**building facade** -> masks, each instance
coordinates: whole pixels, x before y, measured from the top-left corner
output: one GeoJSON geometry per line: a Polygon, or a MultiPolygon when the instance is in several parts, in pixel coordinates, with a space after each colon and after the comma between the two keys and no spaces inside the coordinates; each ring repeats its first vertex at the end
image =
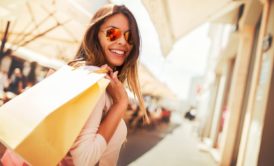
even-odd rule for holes
{"type": "MultiPolygon", "coordinates": [[[[206,122],[200,135],[209,148],[209,152],[213,155],[221,166],[237,165],[238,166],[274,165],[274,158],[270,155],[274,154],[274,132],[270,129],[274,124],[274,104],[270,101],[274,101],[274,79],[273,64],[274,48],[272,40],[274,32],[274,0],[253,0],[246,1],[239,8],[238,18],[230,30],[228,38],[224,48],[217,50],[219,55],[213,68],[208,70],[214,74],[214,78],[207,86],[210,93],[210,99],[208,103],[206,122]]],[[[224,38],[224,33],[217,35],[217,30],[215,35],[210,36],[213,44],[220,40],[218,37],[224,38]]],[[[217,24],[224,25],[219,27],[213,26],[219,30],[224,28],[225,25],[217,21],[217,24]]]]}

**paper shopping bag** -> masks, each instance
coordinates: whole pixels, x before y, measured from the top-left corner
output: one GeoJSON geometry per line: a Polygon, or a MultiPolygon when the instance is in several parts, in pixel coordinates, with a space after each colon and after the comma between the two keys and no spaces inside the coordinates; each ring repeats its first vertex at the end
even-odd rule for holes
{"type": "Polygon", "coordinates": [[[0,108],[0,141],[24,159],[28,164],[38,166],[56,166],[59,161],[65,156],[84,125],[88,117],[99,99],[105,91],[105,89],[108,83],[108,80],[104,79],[104,74],[98,74],[84,68],[74,69],[68,66],[65,66],[50,76],[7,103],[0,108]]]}

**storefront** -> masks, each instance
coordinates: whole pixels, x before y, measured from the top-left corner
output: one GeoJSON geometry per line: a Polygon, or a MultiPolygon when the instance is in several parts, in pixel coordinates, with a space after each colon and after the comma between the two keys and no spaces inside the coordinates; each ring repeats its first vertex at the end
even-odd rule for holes
{"type": "Polygon", "coordinates": [[[273,65],[274,47],[272,43],[272,37],[274,33],[274,2],[270,0],[261,1],[256,0],[245,2],[241,15],[239,15],[239,20],[236,24],[237,28],[235,32],[231,33],[230,38],[237,33],[238,39],[236,52],[226,53],[232,50],[234,46],[228,43],[224,51],[220,52],[220,57],[217,63],[215,72],[216,76],[214,84],[217,88],[217,92],[210,91],[215,98],[214,102],[210,103],[209,112],[214,117],[208,117],[208,121],[212,121],[205,128],[210,129],[210,134],[205,134],[201,137],[210,139],[212,149],[217,149],[217,160],[221,166],[233,165],[245,166],[260,165],[274,165],[274,158],[270,155],[274,153],[274,146],[273,142],[274,136],[271,126],[273,126],[273,114],[274,106],[271,100],[273,101],[274,79],[273,65]]]}
{"type": "Polygon", "coordinates": [[[254,66],[254,71],[252,75],[252,79],[250,93],[248,97],[247,107],[246,111],[243,131],[240,146],[239,157],[237,165],[274,165],[274,158],[270,155],[274,153],[273,139],[274,137],[272,127],[274,122],[273,119],[273,103],[270,102],[273,101],[273,90],[274,86],[273,81],[273,65],[274,47],[272,43],[272,39],[274,32],[274,2],[270,0],[266,0],[261,2],[263,6],[262,14],[261,19],[261,24],[254,66]]]}

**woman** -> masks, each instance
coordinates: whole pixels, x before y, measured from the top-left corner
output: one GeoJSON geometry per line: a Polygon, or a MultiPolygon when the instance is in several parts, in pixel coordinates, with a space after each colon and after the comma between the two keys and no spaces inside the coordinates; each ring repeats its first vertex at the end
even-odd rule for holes
{"type": "MultiPolygon", "coordinates": [[[[123,86],[123,82],[127,81],[129,87],[136,95],[143,112],[146,116],[143,102],[139,88],[137,73],[137,60],[139,55],[140,41],[138,27],[135,19],[131,12],[124,6],[107,5],[97,11],[94,16],[89,27],[86,32],[82,43],[77,54],[77,60],[70,64],[75,65],[72,63],[80,64],[84,61],[87,65],[102,66],[109,71],[107,76],[110,81],[108,88],[107,86],[106,104],[101,104],[99,103],[91,115],[86,125],[70,151],[74,165],[89,165],[96,164],[99,160],[99,165],[116,165],[120,149],[122,144],[126,138],[126,127],[124,121],[121,120],[127,108],[128,102],[128,96],[123,86]],[[104,108],[102,107],[106,107],[106,116],[102,115],[104,108]],[[86,131],[89,131],[94,134],[85,134],[86,131]],[[109,95],[113,102],[109,102],[108,97],[109,95]],[[94,128],[89,127],[94,125],[94,128]],[[90,147],[94,148],[92,151],[90,147]]],[[[104,103],[104,98],[102,101],[104,103]]]]}
{"type": "Polygon", "coordinates": [[[124,6],[111,5],[107,5],[98,10],[95,14],[85,34],[82,42],[76,56],[76,60],[70,63],[70,65],[77,66],[84,64],[85,65],[100,66],[108,71],[107,77],[110,81],[106,93],[97,104],[68,154],[60,163],[60,165],[70,165],[89,166],[99,164],[109,166],[116,165],[121,147],[125,140],[127,131],[126,126],[122,118],[127,108],[128,102],[128,97],[123,84],[126,81],[129,87],[138,98],[139,104],[145,118],[147,118],[146,113],[144,108],[144,104],[139,87],[137,71],[137,62],[139,54],[140,42],[138,27],[135,19],[131,12],[124,6]]]}

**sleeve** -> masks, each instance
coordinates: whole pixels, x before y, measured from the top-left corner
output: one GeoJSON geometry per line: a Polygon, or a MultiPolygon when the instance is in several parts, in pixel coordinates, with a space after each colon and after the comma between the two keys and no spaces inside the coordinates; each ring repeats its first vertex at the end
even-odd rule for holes
{"type": "Polygon", "coordinates": [[[74,144],[70,151],[74,165],[76,166],[91,165],[95,165],[99,160],[107,147],[107,143],[103,136],[97,133],[101,120],[104,107],[105,109],[106,99],[106,92],[101,98],[97,104],[93,111],[90,115],[85,125],[74,143],[74,144]]]}

